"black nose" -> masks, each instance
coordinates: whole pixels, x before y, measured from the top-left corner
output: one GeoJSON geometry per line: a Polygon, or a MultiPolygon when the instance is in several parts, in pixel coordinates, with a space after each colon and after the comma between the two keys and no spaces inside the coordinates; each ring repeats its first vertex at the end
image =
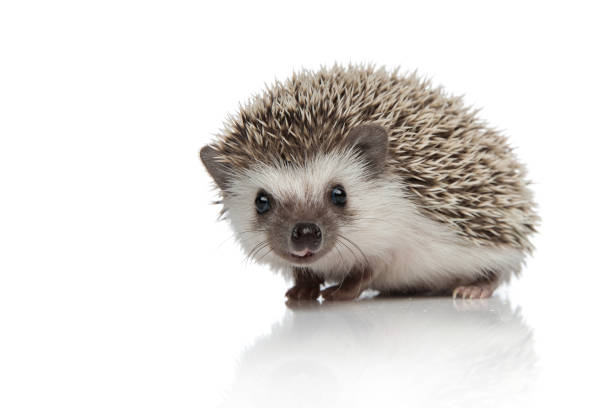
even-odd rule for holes
{"type": "Polygon", "coordinates": [[[306,249],[315,250],[320,246],[322,234],[320,229],[315,223],[297,223],[293,229],[291,235],[292,246],[294,250],[299,251],[306,249]]]}

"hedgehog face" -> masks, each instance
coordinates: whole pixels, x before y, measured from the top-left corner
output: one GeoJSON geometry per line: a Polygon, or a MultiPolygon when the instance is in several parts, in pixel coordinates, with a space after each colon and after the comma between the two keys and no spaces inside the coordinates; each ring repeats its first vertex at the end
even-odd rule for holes
{"type": "Polygon", "coordinates": [[[260,166],[249,171],[244,175],[234,180],[230,193],[225,202],[229,219],[239,235],[243,229],[254,231],[243,240],[246,251],[255,249],[261,241],[266,243],[259,253],[253,255],[255,259],[267,260],[268,253],[294,265],[305,265],[317,262],[335,248],[340,235],[341,226],[349,223],[355,212],[349,194],[342,184],[350,185],[356,181],[351,172],[364,172],[354,164],[350,166],[341,165],[351,158],[331,155],[300,166],[260,166]]]}
{"type": "Polygon", "coordinates": [[[269,248],[277,256],[295,265],[308,264],[314,262],[324,256],[334,247],[338,232],[337,218],[344,216],[339,209],[332,208],[334,204],[326,203],[324,197],[315,197],[325,191],[325,186],[314,186],[310,184],[298,195],[293,196],[277,186],[271,186],[278,194],[278,198],[268,194],[271,203],[268,210],[264,212],[257,211],[257,215],[253,217],[252,223],[255,229],[265,233],[269,248]]]}
{"type": "Polygon", "coordinates": [[[346,152],[322,156],[303,165],[259,165],[233,178],[223,202],[227,215],[246,252],[256,260],[265,262],[274,257],[278,261],[296,266],[315,264],[333,252],[343,238],[343,226],[350,225],[358,207],[359,193],[354,198],[350,193],[359,191],[357,186],[366,182],[367,170],[354,153],[346,152]]]}
{"type": "MultiPolygon", "coordinates": [[[[255,260],[281,267],[287,266],[321,268],[348,268],[357,263],[367,262],[365,254],[359,243],[369,241],[371,237],[363,237],[364,233],[374,234],[373,222],[389,203],[384,197],[390,193],[388,180],[383,182],[387,142],[386,134],[380,127],[369,126],[356,129],[347,136],[348,144],[334,152],[318,155],[302,164],[280,163],[257,163],[248,169],[232,171],[226,167],[215,167],[213,152],[203,150],[202,155],[205,165],[223,192],[224,211],[246,253],[255,260]]],[[[388,225],[380,225],[380,229],[388,230],[388,225]]]]}

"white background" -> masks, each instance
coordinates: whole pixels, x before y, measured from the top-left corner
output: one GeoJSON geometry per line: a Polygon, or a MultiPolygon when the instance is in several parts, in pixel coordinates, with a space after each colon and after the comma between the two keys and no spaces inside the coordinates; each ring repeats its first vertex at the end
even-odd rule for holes
{"type": "Polygon", "coordinates": [[[0,13],[0,407],[145,407],[266,406],[358,406],[383,403],[401,406],[510,406],[539,404],[609,406],[611,354],[610,179],[611,95],[610,16],[604,2],[549,3],[437,2],[215,2],[148,1],[52,2],[2,1],[0,13]],[[288,76],[293,70],[353,61],[416,70],[481,109],[481,116],[508,135],[530,172],[543,220],[536,251],[520,279],[484,303],[454,304],[448,299],[369,300],[342,306],[292,311],[284,305],[283,293],[289,284],[263,267],[245,263],[226,224],[216,222],[215,193],[198,157],[199,148],[211,140],[226,117],[267,83],[288,76]]]}

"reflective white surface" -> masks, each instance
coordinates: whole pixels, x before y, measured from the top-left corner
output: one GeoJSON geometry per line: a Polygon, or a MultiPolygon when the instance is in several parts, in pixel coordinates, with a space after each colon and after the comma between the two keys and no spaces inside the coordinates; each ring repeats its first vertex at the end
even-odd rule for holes
{"type": "Polygon", "coordinates": [[[612,166],[610,24],[606,3],[486,2],[281,2],[98,1],[0,1],[0,407],[296,407],[341,406],[482,407],[612,407],[611,378],[611,184],[612,166]],[[226,224],[215,222],[219,208],[210,204],[217,198],[197,154],[231,111],[268,83],[301,67],[313,69],[336,62],[369,62],[418,71],[480,109],[482,118],[505,132],[528,168],[543,222],[522,276],[484,302],[431,298],[362,299],[358,302],[288,308],[283,295],[290,284],[263,267],[246,263],[226,224]]]}
{"type": "Polygon", "coordinates": [[[413,299],[391,298],[381,299],[372,298],[350,303],[294,304],[272,328],[270,333],[259,338],[240,355],[233,383],[228,390],[223,406],[251,406],[255,407],[284,406],[308,407],[317,406],[375,406],[383,402],[404,402],[412,406],[428,406],[433,402],[438,406],[517,406],[530,399],[538,373],[532,330],[525,322],[520,312],[498,298],[476,301],[453,300],[446,298],[427,298],[413,299]]]}

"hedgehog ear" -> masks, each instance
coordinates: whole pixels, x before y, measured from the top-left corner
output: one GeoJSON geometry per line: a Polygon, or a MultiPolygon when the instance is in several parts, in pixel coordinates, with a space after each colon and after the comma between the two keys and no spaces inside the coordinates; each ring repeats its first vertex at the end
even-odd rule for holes
{"type": "Polygon", "coordinates": [[[371,170],[376,174],[381,173],[384,169],[388,147],[388,136],[386,131],[382,126],[372,124],[358,126],[352,129],[347,136],[347,140],[350,146],[357,150],[366,160],[371,170]]]}
{"type": "Polygon", "coordinates": [[[207,171],[212,177],[217,185],[222,191],[226,191],[229,186],[230,172],[229,168],[218,160],[219,152],[209,145],[203,147],[200,151],[200,157],[207,171]]]}

